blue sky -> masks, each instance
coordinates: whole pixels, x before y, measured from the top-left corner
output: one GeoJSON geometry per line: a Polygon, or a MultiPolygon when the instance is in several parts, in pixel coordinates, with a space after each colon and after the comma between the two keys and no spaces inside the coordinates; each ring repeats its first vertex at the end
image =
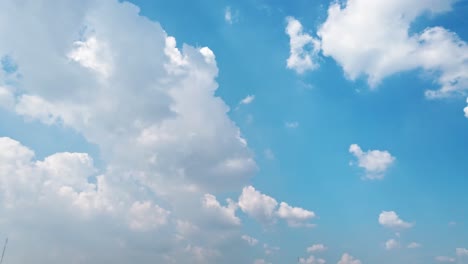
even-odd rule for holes
{"type": "Polygon", "coordinates": [[[220,1],[100,1],[5,1],[0,4],[1,61],[0,88],[0,239],[10,237],[4,263],[27,263],[34,260],[49,263],[298,263],[321,264],[468,263],[468,152],[468,37],[467,22],[468,2],[463,0],[385,1],[358,0],[332,1],[268,1],[264,0],[220,1]]]}

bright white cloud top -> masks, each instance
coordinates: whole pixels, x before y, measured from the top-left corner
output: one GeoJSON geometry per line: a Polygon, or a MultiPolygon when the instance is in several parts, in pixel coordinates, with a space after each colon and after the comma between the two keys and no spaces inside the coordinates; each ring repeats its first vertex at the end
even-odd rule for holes
{"type": "Polygon", "coordinates": [[[320,48],[320,42],[308,34],[303,32],[303,28],[300,22],[296,19],[292,17],[287,17],[286,22],[287,20],[286,32],[290,39],[290,55],[287,61],[287,68],[291,69],[295,71],[299,74],[301,74],[309,70],[312,70],[318,67],[318,63],[316,62],[320,48]]]}
{"type": "Polygon", "coordinates": [[[401,219],[396,212],[392,211],[382,211],[378,219],[379,224],[380,224],[385,227],[389,228],[404,229],[410,228],[415,224],[413,223],[406,222],[401,219]]]}
{"type": "Polygon", "coordinates": [[[256,219],[261,222],[266,223],[274,220],[275,214],[275,210],[278,204],[278,203],[274,198],[267,195],[263,194],[258,191],[252,186],[247,187],[243,188],[242,193],[239,198],[238,204],[241,210],[250,216],[256,219]]]}
{"type": "Polygon", "coordinates": [[[365,179],[376,180],[383,179],[387,170],[393,163],[395,159],[388,151],[374,150],[363,151],[360,146],[356,144],[352,144],[349,148],[349,152],[355,156],[357,160],[357,165],[365,170],[365,179]]]}
{"type": "Polygon", "coordinates": [[[370,86],[375,87],[386,77],[399,72],[420,69],[430,72],[436,72],[434,78],[439,87],[438,90],[427,90],[426,95],[431,98],[442,97],[459,94],[466,94],[468,87],[468,45],[457,34],[442,27],[429,27],[420,32],[410,34],[410,25],[419,17],[428,13],[435,15],[450,11],[453,1],[441,0],[406,0],[384,1],[362,0],[348,0],[345,4],[335,3],[329,7],[326,21],[319,28],[316,34],[320,37],[322,52],[325,56],[330,56],[340,64],[349,79],[353,80],[362,75],[366,77],[370,86]]]}
{"type": "Polygon", "coordinates": [[[362,264],[362,262],[354,257],[347,253],[346,253],[344,254],[343,254],[340,260],[339,260],[337,264],[362,264]]]}
{"type": "Polygon", "coordinates": [[[249,95],[247,96],[240,101],[239,104],[245,104],[243,105],[251,104],[255,99],[255,95],[249,95]]]}
{"type": "Polygon", "coordinates": [[[313,225],[309,223],[306,223],[306,221],[315,217],[315,213],[311,211],[306,210],[302,208],[289,206],[286,202],[281,202],[277,212],[278,217],[283,219],[286,220],[289,226],[294,227],[306,226],[313,227],[313,225]]]}
{"type": "Polygon", "coordinates": [[[258,191],[252,186],[243,187],[242,193],[239,198],[238,205],[243,212],[259,221],[261,224],[271,224],[276,222],[277,218],[284,219],[290,227],[299,227],[304,226],[313,227],[313,225],[307,221],[312,219],[316,216],[314,212],[306,210],[302,208],[289,206],[286,202],[281,202],[278,208],[277,200],[258,191]]]}

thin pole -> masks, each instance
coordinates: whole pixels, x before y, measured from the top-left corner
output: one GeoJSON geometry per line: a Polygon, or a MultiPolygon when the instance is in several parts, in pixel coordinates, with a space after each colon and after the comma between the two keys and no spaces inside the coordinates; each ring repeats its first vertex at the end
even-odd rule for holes
{"type": "Polygon", "coordinates": [[[0,264],[3,263],[4,256],[6,248],[8,242],[8,238],[6,238],[2,254],[0,261],[0,264]]]}

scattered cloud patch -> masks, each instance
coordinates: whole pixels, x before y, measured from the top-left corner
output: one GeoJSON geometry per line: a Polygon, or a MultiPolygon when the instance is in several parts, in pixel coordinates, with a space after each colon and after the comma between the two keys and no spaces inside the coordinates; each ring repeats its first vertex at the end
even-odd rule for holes
{"type": "Polygon", "coordinates": [[[468,257],[468,249],[464,248],[456,248],[456,255],[460,257],[468,257]]]}
{"type": "Polygon", "coordinates": [[[271,264],[272,263],[265,261],[267,260],[261,259],[257,259],[252,263],[255,264],[269,264],[267,263],[271,264]]]}
{"type": "Polygon", "coordinates": [[[403,221],[397,214],[396,212],[392,211],[382,211],[382,212],[379,216],[378,220],[381,225],[388,228],[403,229],[411,228],[414,224],[403,221]]]}
{"type": "Polygon", "coordinates": [[[238,20],[238,15],[239,17],[238,11],[233,11],[231,7],[229,6],[228,5],[225,9],[224,16],[224,20],[225,18],[226,23],[231,24],[236,23],[238,20]]]}
{"type": "Polygon", "coordinates": [[[344,253],[341,258],[338,262],[337,264],[362,264],[361,261],[355,258],[347,253],[344,253]]]}
{"type": "Polygon", "coordinates": [[[236,203],[229,199],[227,201],[227,206],[225,207],[220,204],[217,200],[215,196],[210,194],[205,194],[202,200],[202,204],[204,209],[210,212],[212,216],[212,219],[217,219],[221,225],[231,225],[236,226],[241,224],[240,220],[235,214],[237,207],[236,203]]]}
{"type": "Polygon", "coordinates": [[[238,204],[241,210],[245,213],[263,223],[268,223],[274,220],[275,212],[278,202],[274,198],[267,195],[263,194],[258,191],[252,186],[244,187],[238,201],[238,204]]]}
{"type": "Polygon", "coordinates": [[[247,235],[242,235],[241,238],[245,241],[251,246],[254,246],[258,244],[258,240],[254,238],[247,235]]]}
{"type": "Polygon", "coordinates": [[[263,244],[264,251],[265,255],[271,255],[279,251],[280,249],[280,247],[275,246],[271,246],[265,243],[266,244],[263,244]]]}
{"type": "Polygon", "coordinates": [[[130,228],[140,231],[147,231],[152,229],[157,228],[166,224],[168,219],[169,213],[168,211],[154,204],[150,201],[145,201],[143,202],[137,201],[132,204],[129,211],[130,219],[130,228]]]}
{"type": "Polygon", "coordinates": [[[200,264],[204,263],[211,262],[222,254],[219,251],[212,249],[204,247],[189,245],[184,250],[192,256],[192,261],[195,261],[195,263],[200,263],[200,264]]]}
{"type": "Polygon", "coordinates": [[[443,263],[453,263],[457,260],[455,258],[446,256],[438,256],[436,258],[435,256],[435,260],[438,262],[443,263]]]}
{"type": "Polygon", "coordinates": [[[410,242],[412,243],[408,244],[407,248],[412,249],[420,248],[423,246],[419,243],[415,242],[410,242]]]}
{"type": "Polygon", "coordinates": [[[285,122],[285,127],[289,129],[294,129],[299,127],[299,123],[296,121],[292,121],[294,122],[285,122]]]}
{"type": "Polygon", "coordinates": [[[365,170],[365,178],[372,180],[383,179],[384,175],[387,170],[393,163],[395,159],[388,151],[372,150],[367,151],[363,151],[360,146],[356,144],[352,144],[349,148],[349,152],[353,154],[357,159],[357,165],[365,170]]]}
{"type": "Polygon", "coordinates": [[[314,225],[306,222],[306,221],[315,217],[315,213],[298,207],[292,207],[287,204],[288,203],[282,202],[281,202],[279,208],[277,212],[278,217],[283,219],[287,221],[288,225],[292,227],[298,227],[302,226],[313,227],[314,225]]]}
{"type": "Polygon", "coordinates": [[[325,260],[320,258],[316,258],[315,256],[310,256],[307,258],[299,258],[299,263],[304,264],[325,264],[326,262],[325,260]]]}
{"type": "Polygon", "coordinates": [[[243,190],[239,198],[238,203],[239,208],[245,213],[263,224],[270,224],[275,223],[278,218],[285,220],[290,227],[312,227],[315,226],[307,221],[315,217],[315,213],[298,207],[293,207],[284,202],[280,203],[278,209],[278,202],[273,198],[258,191],[252,186],[243,187],[243,190]]]}
{"type": "Polygon", "coordinates": [[[325,245],[321,244],[314,244],[307,248],[307,252],[310,253],[322,252],[327,250],[328,249],[325,245]]]}
{"type": "Polygon", "coordinates": [[[319,66],[317,62],[318,58],[318,54],[320,50],[320,41],[308,34],[303,32],[303,28],[301,23],[296,19],[292,17],[287,17],[286,19],[287,23],[286,30],[285,30],[290,39],[290,55],[287,61],[287,68],[294,70],[297,74],[302,74],[307,71],[315,69],[319,66]]]}
{"type": "Polygon", "coordinates": [[[385,242],[385,246],[386,250],[390,250],[395,249],[400,247],[400,243],[396,240],[394,239],[390,239],[385,242]]]}
{"type": "Polygon", "coordinates": [[[247,105],[252,103],[255,99],[255,95],[248,95],[239,102],[240,105],[247,105]]]}

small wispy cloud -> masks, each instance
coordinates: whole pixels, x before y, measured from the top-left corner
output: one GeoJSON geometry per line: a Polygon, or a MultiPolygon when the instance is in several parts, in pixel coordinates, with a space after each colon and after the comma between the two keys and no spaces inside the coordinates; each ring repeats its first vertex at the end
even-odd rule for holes
{"type": "Polygon", "coordinates": [[[247,105],[252,104],[255,99],[255,95],[247,95],[247,96],[240,100],[238,104],[237,105],[234,110],[236,111],[240,109],[239,108],[243,105],[247,105]]]}
{"type": "Polygon", "coordinates": [[[456,261],[455,258],[446,256],[438,256],[436,258],[435,256],[435,260],[438,262],[443,263],[454,263],[456,261]]]}
{"type": "Polygon", "coordinates": [[[250,236],[246,235],[242,235],[241,238],[245,241],[251,246],[255,246],[258,242],[258,240],[250,236]]]}
{"type": "Polygon", "coordinates": [[[322,252],[327,250],[328,249],[325,245],[321,244],[315,244],[307,248],[307,252],[310,253],[322,252]]]}
{"type": "Polygon", "coordinates": [[[290,129],[294,129],[298,127],[299,125],[300,124],[296,121],[291,121],[293,122],[285,122],[285,127],[290,129]]]}
{"type": "Polygon", "coordinates": [[[274,152],[269,148],[268,148],[264,150],[264,155],[266,159],[270,160],[274,160],[275,158],[274,152]]]}
{"type": "Polygon", "coordinates": [[[407,248],[412,249],[420,248],[423,246],[420,244],[415,242],[411,242],[413,243],[408,244],[407,248]]]}
{"type": "Polygon", "coordinates": [[[255,99],[255,95],[247,95],[246,97],[242,99],[239,103],[239,105],[244,105],[251,104],[255,99]]]}
{"type": "Polygon", "coordinates": [[[228,5],[225,9],[224,17],[225,21],[229,24],[233,24],[233,23],[237,22],[238,18],[238,11],[233,11],[231,7],[229,6],[228,5]]]}

